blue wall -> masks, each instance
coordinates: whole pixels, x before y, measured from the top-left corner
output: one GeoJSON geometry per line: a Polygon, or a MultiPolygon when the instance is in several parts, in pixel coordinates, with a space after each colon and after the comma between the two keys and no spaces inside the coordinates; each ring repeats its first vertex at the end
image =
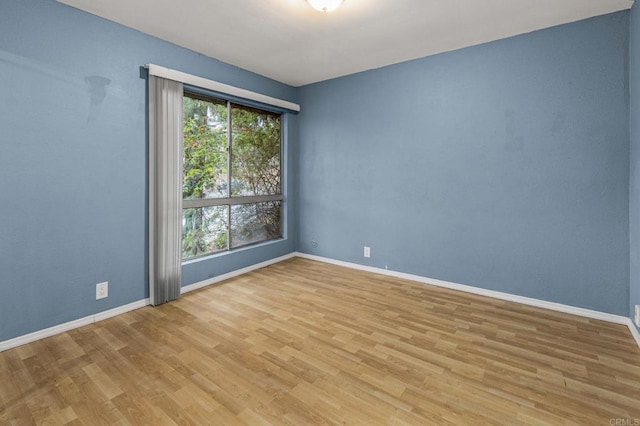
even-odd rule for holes
{"type": "Polygon", "coordinates": [[[628,12],[622,12],[303,87],[300,92],[299,211],[298,250],[308,253],[627,316],[629,291],[629,162],[627,62],[628,46],[628,12]],[[371,246],[371,259],[362,258],[364,245],[371,246]]]}
{"type": "MultiPolygon", "coordinates": [[[[0,130],[0,341],[82,317],[148,297],[146,218],[146,80],[141,77],[140,67],[147,63],[154,63],[295,102],[298,98],[296,89],[187,50],[49,0],[2,0],[0,11],[0,130]],[[95,283],[109,280],[109,298],[95,301],[95,283]]],[[[183,269],[183,284],[188,284],[288,253],[295,249],[294,175],[289,173],[287,224],[289,239],[256,248],[187,265],[183,269]]],[[[295,137],[297,133],[297,117],[290,117],[287,131],[295,137]]],[[[288,173],[293,171],[291,150],[288,173]]]]}
{"type": "Polygon", "coordinates": [[[629,76],[630,96],[630,189],[629,193],[630,203],[630,305],[629,309],[630,317],[634,318],[635,305],[640,303],[640,6],[637,2],[630,12],[629,60],[630,66],[629,76]]]}

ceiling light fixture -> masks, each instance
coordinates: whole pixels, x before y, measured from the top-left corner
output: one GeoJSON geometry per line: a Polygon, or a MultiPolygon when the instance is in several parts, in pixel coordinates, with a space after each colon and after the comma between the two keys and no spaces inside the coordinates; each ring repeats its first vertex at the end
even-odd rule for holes
{"type": "Polygon", "coordinates": [[[342,4],[343,0],[307,0],[308,3],[315,9],[321,12],[327,13],[335,10],[342,4]]]}

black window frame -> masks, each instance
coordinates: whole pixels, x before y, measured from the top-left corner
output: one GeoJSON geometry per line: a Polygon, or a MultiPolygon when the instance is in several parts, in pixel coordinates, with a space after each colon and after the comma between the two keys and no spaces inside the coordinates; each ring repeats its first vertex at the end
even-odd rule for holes
{"type": "MultiPolygon", "coordinates": [[[[263,243],[284,238],[284,210],[285,206],[284,187],[284,133],[283,129],[284,121],[284,114],[270,109],[265,109],[233,100],[220,96],[204,94],[197,90],[190,90],[186,86],[183,91],[183,96],[198,100],[220,104],[226,104],[227,112],[227,197],[194,199],[188,200],[182,198],[182,210],[221,206],[227,207],[227,240],[226,249],[205,253],[182,259],[182,261],[190,261],[209,256],[225,253],[263,243]],[[234,107],[253,111],[260,114],[264,114],[278,117],[280,126],[279,131],[280,138],[279,145],[279,193],[270,195],[232,196],[232,170],[233,140],[232,111],[234,107]],[[232,240],[232,206],[264,203],[266,202],[279,202],[279,221],[280,225],[278,236],[233,247],[232,240]]],[[[181,246],[185,239],[182,235],[181,246]]],[[[184,149],[184,139],[181,147],[184,149]]]]}

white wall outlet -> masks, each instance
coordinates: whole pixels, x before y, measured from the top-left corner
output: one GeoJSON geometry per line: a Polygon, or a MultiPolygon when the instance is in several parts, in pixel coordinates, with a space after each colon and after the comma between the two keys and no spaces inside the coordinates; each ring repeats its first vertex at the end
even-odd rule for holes
{"type": "Polygon", "coordinates": [[[370,258],[371,254],[370,251],[370,247],[365,246],[364,249],[364,257],[366,258],[370,258]]]}
{"type": "Polygon", "coordinates": [[[104,282],[102,283],[96,284],[96,300],[102,299],[108,297],[108,282],[104,282]]]}
{"type": "Polygon", "coordinates": [[[635,305],[635,322],[638,327],[640,327],[640,305],[635,305]]]}

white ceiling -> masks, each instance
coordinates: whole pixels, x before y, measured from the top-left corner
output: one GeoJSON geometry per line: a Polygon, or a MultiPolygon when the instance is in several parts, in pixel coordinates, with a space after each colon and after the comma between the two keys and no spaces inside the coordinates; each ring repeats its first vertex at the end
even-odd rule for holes
{"type": "Polygon", "coordinates": [[[503,38],[544,28],[630,8],[633,0],[346,0],[338,10],[328,14],[318,13],[302,0],[59,0],[58,1],[234,65],[294,86],[302,85],[503,38]]]}

